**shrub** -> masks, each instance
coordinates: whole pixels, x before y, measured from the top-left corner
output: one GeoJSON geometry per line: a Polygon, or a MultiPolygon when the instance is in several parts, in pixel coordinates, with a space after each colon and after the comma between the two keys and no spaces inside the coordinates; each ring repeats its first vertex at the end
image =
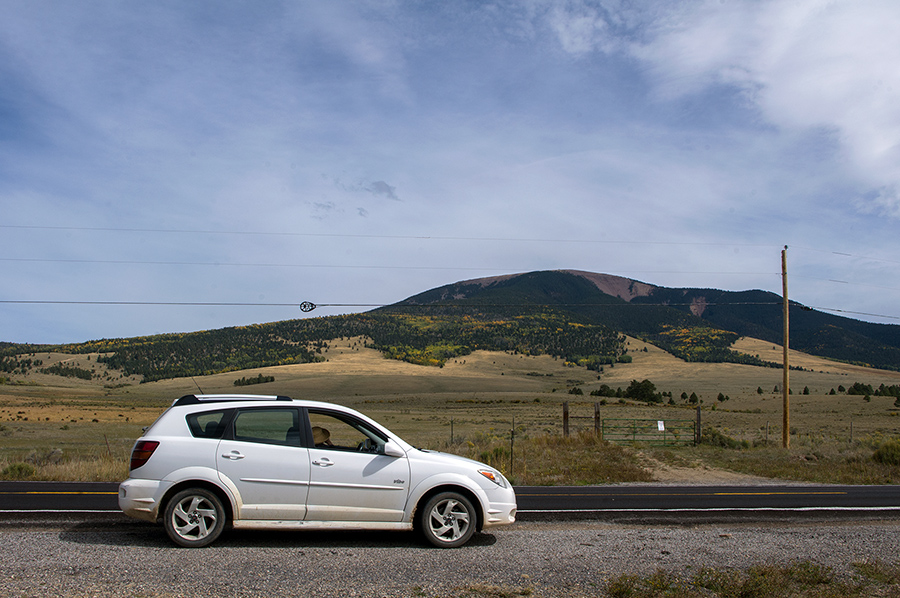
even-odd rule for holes
{"type": "Polygon", "coordinates": [[[656,393],[656,386],[650,381],[646,379],[641,382],[636,380],[632,380],[629,386],[624,392],[625,397],[646,402],[662,402],[662,398],[660,394],[656,393]]]}
{"type": "Polygon", "coordinates": [[[747,441],[739,441],[727,435],[712,427],[709,426],[703,429],[701,437],[701,444],[716,446],[733,449],[743,449],[751,447],[747,441]]]}
{"type": "Polygon", "coordinates": [[[24,480],[29,478],[35,474],[35,470],[34,466],[23,462],[14,463],[4,468],[1,475],[6,479],[13,480],[24,480]]]}
{"type": "Polygon", "coordinates": [[[881,444],[875,451],[872,458],[879,463],[890,465],[900,465],[900,440],[896,439],[892,439],[881,444]]]}

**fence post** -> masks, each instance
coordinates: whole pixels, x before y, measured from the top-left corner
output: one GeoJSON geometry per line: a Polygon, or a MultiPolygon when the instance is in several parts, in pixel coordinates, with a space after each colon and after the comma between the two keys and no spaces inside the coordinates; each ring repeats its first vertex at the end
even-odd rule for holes
{"type": "Polygon", "coordinates": [[[594,402],[594,430],[595,434],[600,434],[600,406],[599,402],[594,402]]]}
{"type": "Polygon", "coordinates": [[[510,438],[510,456],[509,477],[512,478],[514,471],[514,449],[515,427],[515,419],[513,416],[512,421],[512,426],[510,438]]]}
{"type": "Polygon", "coordinates": [[[566,400],[563,404],[563,433],[566,438],[569,436],[569,405],[566,400]]]}
{"type": "Polygon", "coordinates": [[[695,436],[695,445],[699,445],[701,442],[701,408],[698,404],[696,413],[695,436]]]}

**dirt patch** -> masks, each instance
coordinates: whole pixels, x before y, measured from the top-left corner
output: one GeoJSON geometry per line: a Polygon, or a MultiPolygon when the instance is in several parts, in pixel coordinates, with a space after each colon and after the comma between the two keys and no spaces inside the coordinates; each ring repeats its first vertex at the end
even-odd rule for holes
{"type": "Polygon", "coordinates": [[[641,465],[653,475],[654,479],[653,483],[706,486],[711,485],[751,485],[784,484],[784,480],[779,480],[739,473],[713,468],[698,462],[691,466],[683,466],[664,463],[641,451],[638,455],[641,465]]]}

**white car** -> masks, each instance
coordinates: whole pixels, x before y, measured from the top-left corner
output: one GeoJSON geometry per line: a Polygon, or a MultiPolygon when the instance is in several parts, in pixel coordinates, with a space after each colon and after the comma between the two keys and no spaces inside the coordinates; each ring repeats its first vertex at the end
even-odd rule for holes
{"type": "Polygon", "coordinates": [[[163,524],[172,541],[187,548],[212,544],[226,528],[419,530],[429,542],[438,547],[456,547],[465,544],[477,530],[515,522],[516,500],[511,485],[495,468],[454,455],[416,449],[372,420],[354,410],[334,404],[296,400],[285,397],[245,395],[189,395],[176,400],[133,446],[130,477],[119,485],[119,505],[126,515],[163,524]]]}

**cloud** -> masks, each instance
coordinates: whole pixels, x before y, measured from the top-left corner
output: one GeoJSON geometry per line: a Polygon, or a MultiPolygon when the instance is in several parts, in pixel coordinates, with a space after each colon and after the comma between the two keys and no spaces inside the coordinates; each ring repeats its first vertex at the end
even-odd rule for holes
{"type": "MultiPolygon", "coordinates": [[[[52,259],[113,254],[128,264],[7,263],[5,297],[18,298],[237,300],[303,298],[322,303],[383,303],[458,279],[546,268],[576,268],[634,276],[657,284],[737,287],[766,286],[769,259],[784,243],[884,255],[896,255],[895,218],[900,218],[900,160],[897,156],[897,24],[894,3],[750,0],[495,0],[475,3],[319,2],[229,3],[199,0],[186,8],[164,3],[132,5],[17,3],[0,20],[0,113],[0,170],[0,204],[6,223],[82,227],[82,232],[3,229],[0,257],[52,259]],[[765,245],[764,249],[731,251],[730,243],[765,245]],[[86,232],[91,227],[150,232],[86,232]]],[[[38,315],[0,317],[6,339],[41,341],[230,325],[266,316],[209,313],[153,314],[153,323],[134,314],[84,321],[62,309],[47,335],[32,335],[38,315]]],[[[872,292],[864,300],[896,304],[896,298],[872,292]]],[[[846,280],[845,272],[819,278],[846,280]]]]}
{"type": "MultiPolygon", "coordinates": [[[[600,10],[604,3],[568,2],[548,12],[547,20],[563,50],[579,57],[592,52],[623,53],[641,61],[661,103],[706,94],[720,87],[738,90],[747,109],[756,112],[763,122],[787,131],[818,130],[834,137],[845,157],[846,166],[864,187],[878,191],[868,208],[890,216],[900,215],[900,197],[889,191],[900,185],[900,46],[896,41],[896,32],[900,30],[900,4],[891,0],[800,0],[792,3],[781,0],[707,0],[676,3],[638,2],[630,23],[611,28],[600,10]],[[640,22],[639,36],[631,25],[640,22]]],[[[868,203],[863,195],[860,205],[868,203]]]]}
{"type": "Polygon", "coordinates": [[[373,181],[365,189],[376,196],[383,196],[396,201],[400,201],[395,192],[396,188],[383,181],[373,181]]]}
{"type": "Polygon", "coordinates": [[[550,11],[549,18],[550,26],[556,34],[562,47],[566,52],[577,55],[582,55],[593,50],[604,41],[608,27],[606,21],[601,18],[597,10],[584,4],[579,5],[557,6],[550,11]]]}
{"type": "Polygon", "coordinates": [[[326,202],[315,202],[311,203],[312,211],[311,217],[318,220],[323,220],[340,211],[334,202],[328,201],[326,202]]]}
{"type": "Polygon", "coordinates": [[[900,220],[900,191],[896,185],[889,185],[876,190],[864,196],[856,198],[855,203],[860,210],[864,213],[880,215],[888,215],[900,220]]]}

